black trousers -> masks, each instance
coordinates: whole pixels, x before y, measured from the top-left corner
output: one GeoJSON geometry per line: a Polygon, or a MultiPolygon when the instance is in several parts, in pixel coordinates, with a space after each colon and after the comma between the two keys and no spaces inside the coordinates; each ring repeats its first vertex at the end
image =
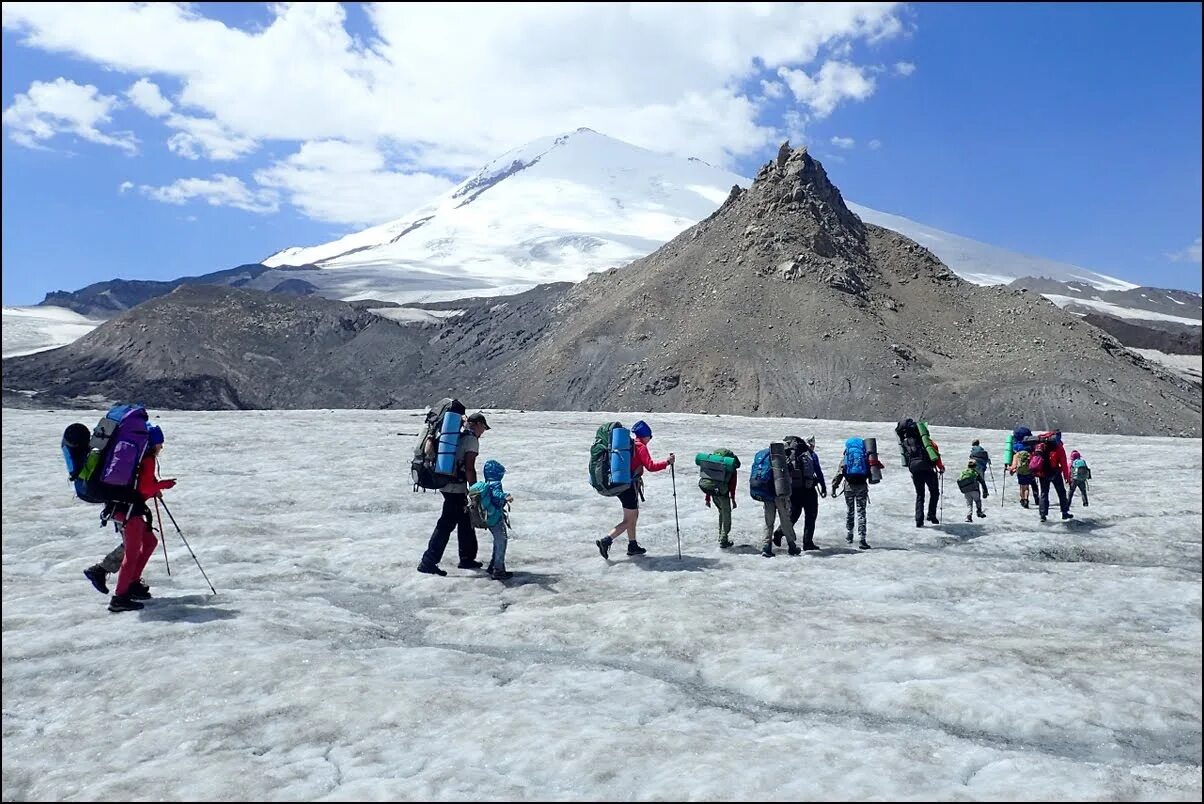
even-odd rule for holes
{"type": "Polygon", "coordinates": [[[435,566],[441,561],[452,531],[456,530],[458,539],[459,557],[461,562],[475,560],[478,548],[475,530],[472,525],[467,505],[467,494],[443,492],[444,501],[441,515],[435,526],[427,548],[422,558],[422,565],[429,567],[435,566]]]}
{"type": "Polygon", "coordinates": [[[984,473],[980,472],[978,474],[978,483],[982,492],[982,496],[985,500],[989,496],[989,492],[986,478],[984,473]]]}
{"type": "Polygon", "coordinates": [[[925,491],[927,488],[928,494],[927,518],[936,519],[939,497],[939,483],[937,474],[934,469],[929,468],[920,472],[911,474],[916,494],[915,511],[915,522],[922,524],[925,518],[925,491]]]}
{"type": "Polygon", "coordinates": [[[817,488],[808,488],[792,489],[790,500],[790,520],[792,524],[797,523],[801,514],[805,514],[803,532],[803,540],[804,544],[812,542],[814,533],[818,509],[818,497],[817,488]]]}
{"type": "Polygon", "coordinates": [[[1069,500],[1062,475],[1055,471],[1050,475],[1039,478],[1040,489],[1039,512],[1041,517],[1047,517],[1049,508],[1049,492],[1051,481],[1054,486],[1058,497],[1061,512],[1066,513],[1069,509],[1069,500]]]}

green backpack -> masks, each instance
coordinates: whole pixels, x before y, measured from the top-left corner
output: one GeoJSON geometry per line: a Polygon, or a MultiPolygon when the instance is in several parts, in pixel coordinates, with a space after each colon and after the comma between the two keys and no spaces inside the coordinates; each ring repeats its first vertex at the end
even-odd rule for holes
{"type": "Polygon", "coordinates": [[[1018,461],[1016,472],[1017,475],[1026,477],[1031,474],[1030,462],[1031,454],[1028,450],[1022,450],[1015,455],[1018,461]]]}
{"type": "MultiPolygon", "coordinates": [[[[614,482],[611,477],[611,456],[613,451],[611,447],[612,431],[623,426],[620,422],[611,422],[598,428],[590,453],[589,473],[591,486],[600,494],[604,496],[617,496],[632,487],[630,482],[614,482]]],[[[629,455],[625,460],[630,463],[629,455]]]]}
{"type": "Polygon", "coordinates": [[[731,451],[725,448],[719,448],[708,454],[699,453],[696,457],[695,462],[700,468],[699,488],[706,494],[713,496],[726,494],[731,476],[740,466],[739,458],[731,451]]]}

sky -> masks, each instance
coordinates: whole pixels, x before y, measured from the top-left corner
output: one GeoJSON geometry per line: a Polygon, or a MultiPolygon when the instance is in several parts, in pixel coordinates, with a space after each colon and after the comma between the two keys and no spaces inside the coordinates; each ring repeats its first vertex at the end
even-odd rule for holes
{"type": "Polygon", "coordinates": [[[585,126],[650,149],[700,158],[748,176],[786,139],[809,144],[848,199],[1000,247],[1075,264],[1140,283],[1200,290],[1201,12],[1199,4],[863,4],[547,5],[163,4],[4,4],[3,8],[3,303],[34,304],[47,292],[117,278],[167,279],[258,261],[286,246],[316,244],[407,214],[503,152],[528,141],[585,126]]]}
{"type": "MultiPolygon", "coordinates": [[[[596,425],[631,414],[491,411],[481,454],[507,466],[503,488],[514,497],[505,584],[458,567],[455,538],[442,557],[443,578],[415,572],[441,504],[438,493],[413,493],[399,466],[414,444],[416,418],[407,411],[166,411],[154,417],[166,436],[159,474],[179,480],[163,497],[190,548],[165,520],[166,552],[155,552],[143,574],[153,596],[142,611],[114,614],[81,573],[117,543],[112,529],[97,528],[97,507],[75,500],[56,446],[67,423],[97,421],[102,411],[5,411],[2,422],[4,801],[479,801],[1200,801],[1201,789],[1201,440],[1066,434],[1092,467],[1088,506],[1044,524],[1016,503],[1016,487],[998,485],[972,523],[950,476],[940,526],[913,527],[913,486],[894,449],[893,424],[671,414],[650,416],[654,458],[728,446],[742,458],[730,551],[718,548],[716,509],[705,507],[692,460],[647,477],[638,534],[647,555],[629,560],[620,544],[604,562],[593,542],[620,517],[619,503],[590,489],[584,466],[596,425]],[[867,552],[845,542],[845,497],[820,499],[813,553],[760,557],[763,507],[747,494],[752,452],[786,433],[814,436],[829,483],[846,436],[877,437],[886,468],[868,503],[867,552]],[[316,482],[296,466],[339,467],[316,482]],[[571,472],[548,454],[569,456],[571,472]]],[[[1005,433],[933,426],[948,458],[979,436],[998,465],[1005,433]]],[[[477,557],[487,561],[492,539],[481,530],[477,557]]]]}

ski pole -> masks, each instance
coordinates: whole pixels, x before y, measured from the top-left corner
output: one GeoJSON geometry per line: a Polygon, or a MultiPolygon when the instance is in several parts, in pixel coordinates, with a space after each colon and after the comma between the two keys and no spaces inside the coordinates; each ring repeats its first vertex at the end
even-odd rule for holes
{"type": "Polygon", "coordinates": [[[217,594],[212,584],[192,549],[178,526],[165,501],[163,501],[163,507],[177,532],[180,536],[186,547],[192,556],[214,595],[217,594]]]}
{"type": "Polygon", "coordinates": [[[170,567],[166,545],[166,540],[162,525],[161,516],[159,512],[158,497],[155,497],[155,518],[158,523],[158,527],[160,539],[160,543],[162,547],[166,566],[167,564],[167,573],[169,577],[171,576],[170,567]]]}
{"type": "Polygon", "coordinates": [[[944,488],[944,482],[945,476],[943,472],[940,475],[940,519],[944,521],[943,512],[943,506],[945,497],[944,488]]]}
{"type": "Polygon", "coordinates": [[[680,531],[675,481],[675,466],[672,464],[670,465],[675,517],[675,526],[677,538],[677,547],[679,561],[681,558],[681,548],[680,531]]]}

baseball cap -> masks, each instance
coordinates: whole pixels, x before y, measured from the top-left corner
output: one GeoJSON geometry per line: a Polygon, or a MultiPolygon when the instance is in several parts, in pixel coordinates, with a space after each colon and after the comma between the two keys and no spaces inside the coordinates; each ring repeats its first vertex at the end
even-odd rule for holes
{"type": "Polygon", "coordinates": [[[484,415],[480,412],[476,412],[467,417],[467,421],[472,424],[482,424],[486,430],[491,429],[484,415]]]}

